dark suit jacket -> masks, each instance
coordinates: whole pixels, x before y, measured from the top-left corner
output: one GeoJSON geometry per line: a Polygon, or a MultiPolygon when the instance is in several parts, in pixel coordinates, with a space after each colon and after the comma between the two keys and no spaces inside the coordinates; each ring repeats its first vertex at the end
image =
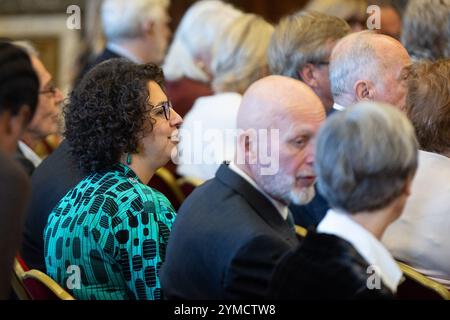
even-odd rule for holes
{"type": "Polygon", "coordinates": [[[370,290],[367,286],[368,277],[373,275],[367,272],[368,264],[349,242],[333,235],[318,233],[311,229],[306,237],[295,251],[287,253],[281,260],[274,273],[271,283],[269,297],[273,299],[337,299],[341,300],[352,299],[390,299],[394,297],[390,289],[382,283],[380,289],[374,289],[370,290]]]}
{"type": "Polygon", "coordinates": [[[32,176],[32,195],[27,217],[25,223],[21,255],[29,267],[45,271],[44,248],[44,241],[43,237],[44,229],[47,223],[48,217],[51,211],[63,196],[83,179],[85,175],[78,167],[69,152],[68,142],[64,140],[56,150],[49,156],[37,167],[32,176]]]}
{"type": "Polygon", "coordinates": [[[19,147],[17,147],[17,150],[15,154],[14,153],[14,158],[22,167],[26,173],[30,176],[32,175],[35,169],[35,167],[33,163],[27,158],[25,156],[19,147]]]}
{"type": "Polygon", "coordinates": [[[105,49],[92,61],[87,64],[82,70],[77,77],[76,81],[75,79],[75,84],[78,84],[85,74],[91,69],[98,64],[104,61],[115,58],[123,58],[123,57],[105,47],[105,49]]]}
{"type": "Polygon", "coordinates": [[[171,299],[227,299],[260,298],[265,296],[273,269],[280,258],[284,253],[298,245],[298,240],[294,232],[268,199],[242,178],[223,164],[218,170],[214,179],[208,181],[196,189],[185,201],[180,209],[169,239],[165,261],[162,266],[160,280],[165,297],[171,299]]]}

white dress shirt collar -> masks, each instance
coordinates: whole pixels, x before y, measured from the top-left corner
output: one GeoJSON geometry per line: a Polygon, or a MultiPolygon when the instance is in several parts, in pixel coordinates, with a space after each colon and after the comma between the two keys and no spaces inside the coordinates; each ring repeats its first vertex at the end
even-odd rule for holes
{"type": "Polygon", "coordinates": [[[242,170],[233,163],[235,162],[230,162],[229,164],[229,168],[240,176],[253,186],[256,189],[261,193],[273,204],[284,220],[288,218],[289,211],[287,206],[279,201],[278,201],[274,199],[258,186],[253,179],[249,176],[242,170]]]}
{"type": "Polygon", "coordinates": [[[402,278],[402,273],[398,265],[386,248],[368,231],[359,224],[353,220],[345,213],[330,209],[327,213],[325,217],[317,227],[317,232],[322,233],[332,234],[341,238],[349,242],[370,265],[376,266],[384,283],[395,293],[402,278]]]}
{"type": "Polygon", "coordinates": [[[18,146],[20,150],[24,156],[26,158],[32,162],[35,168],[41,164],[42,160],[28,145],[27,145],[22,141],[19,140],[18,142],[18,146]]]}

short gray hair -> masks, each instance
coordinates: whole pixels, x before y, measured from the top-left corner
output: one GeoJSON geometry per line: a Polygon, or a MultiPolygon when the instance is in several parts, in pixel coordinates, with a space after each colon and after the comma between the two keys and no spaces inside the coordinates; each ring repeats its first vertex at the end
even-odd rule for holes
{"type": "Polygon", "coordinates": [[[429,59],[436,60],[440,58],[450,58],[450,0],[410,0],[403,18],[403,27],[401,41],[411,56],[416,60],[425,59],[429,59]]]}
{"type": "Polygon", "coordinates": [[[337,112],[331,116],[320,130],[317,138],[315,167],[318,181],[319,192],[327,199],[331,207],[350,213],[382,209],[400,195],[408,178],[414,175],[418,162],[418,147],[413,127],[405,115],[392,106],[380,103],[368,102],[362,102],[341,112],[337,112]]]}
{"type": "MultiPolygon", "coordinates": [[[[371,43],[371,36],[377,34],[372,31],[362,31],[357,35],[357,39],[352,41],[352,45],[344,50],[339,50],[339,47],[345,43],[347,39],[346,37],[340,40],[333,50],[329,71],[331,91],[334,99],[343,95],[353,93],[353,86],[356,81],[363,78],[374,79],[375,75],[379,74],[381,65],[380,60],[375,49],[371,43]]],[[[354,37],[355,33],[349,36],[354,37]]]]}
{"type": "Polygon", "coordinates": [[[297,13],[283,18],[276,27],[269,46],[269,65],[271,73],[288,76],[292,78],[299,79],[299,70],[308,63],[318,63],[328,61],[330,53],[327,45],[331,42],[338,40],[351,32],[351,28],[343,19],[317,12],[311,11],[301,11],[297,13]]]}
{"type": "Polygon", "coordinates": [[[187,10],[177,28],[174,38],[170,47],[163,67],[166,79],[173,81],[185,76],[191,79],[208,82],[210,77],[201,69],[195,64],[195,59],[202,54],[206,53],[212,55],[213,46],[216,39],[229,25],[233,21],[243,13],[231,5],[217,0],[203,0],[195,3],[187,10]]]}
{"type": "Polygon", "coordinates": [[[102,4],[101,11],[102,24],[106,38],[110,41],[117,39],[124,39],[136,37],[140,35],[140,28],[142,23],[149,20],[156,20],[161,19],[164,12],[170,4],[170,0],[105,0],[102,4]]]}
{"type": "Polygon", "coordinates": [[[234,21],[217,39],[214,46],[212,66],[213,80],[212,85],[214,92],[224,92],[228,91],[242,93],[255,81],[266,75],[263,71],[267,66],[267,51],[272,34],[274,29],[272,25],[259,16],[254,14],[243,14],[234,21]]]}

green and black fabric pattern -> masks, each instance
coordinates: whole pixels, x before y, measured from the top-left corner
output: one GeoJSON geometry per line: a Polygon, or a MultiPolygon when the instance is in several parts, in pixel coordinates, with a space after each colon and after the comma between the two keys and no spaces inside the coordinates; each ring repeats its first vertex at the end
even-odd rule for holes
{"type": "Polygon", "coordinates": [[[162,295],[159,280],[159,270],[164,259],[166,246],[171,228],[176,215],[172,206],[164,195],[140,182],[136,174],[126,166],[119,164],[109,171],[91,174],[85,178],[62,198],[50,215],[44,233],[44,251],[48,275],[67,289],[78,299],[116,300],[121,299],[160,299],[162,295]],[[81,279],[79,287],[73,277],[75,269],[79,268],[81,279]]]}

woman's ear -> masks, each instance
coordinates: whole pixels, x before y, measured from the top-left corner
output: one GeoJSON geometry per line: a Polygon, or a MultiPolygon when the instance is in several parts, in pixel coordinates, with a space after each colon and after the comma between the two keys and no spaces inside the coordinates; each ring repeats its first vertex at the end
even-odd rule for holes
{"type": "Polygon", "coordinates": [[[371,82],[366,80],[359,80],[355,83],[354,88],[354,90],[356,98],[357,101],[366,100],[373,100],[374,94],[374,90],[373,86],[371,82]]]}

